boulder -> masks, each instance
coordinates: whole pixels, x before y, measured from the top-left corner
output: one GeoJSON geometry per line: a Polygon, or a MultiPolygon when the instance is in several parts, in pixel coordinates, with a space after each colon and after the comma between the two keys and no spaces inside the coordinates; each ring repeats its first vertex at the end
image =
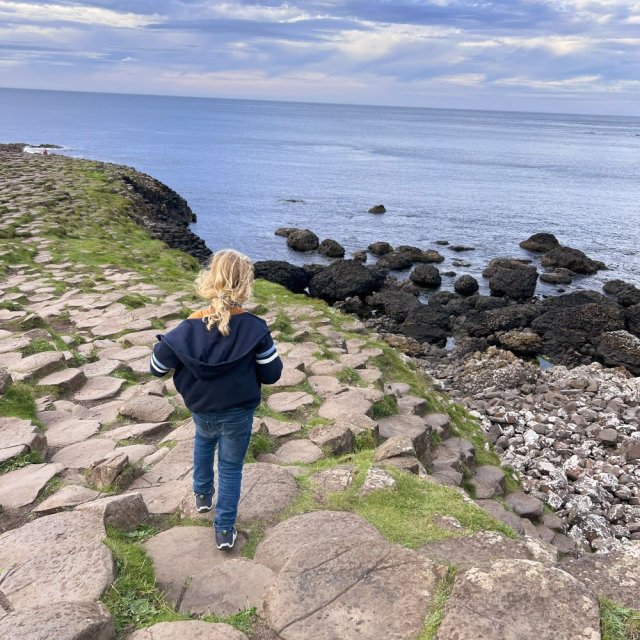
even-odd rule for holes
{"type": "Polygon", "coordinates": [[[286,238],[293,231],[298,230],[297,228],[291,227],[280,227],[282,228],[277,228],[274,234],[277,236],[286,238]]]}
{"type": "Polygon", "coordinates": [[[308,229],[295,229],[288,234],[287,239],[287,246],[295,251],[302,252],[312,251],[318,248],[319,244],[319,239],[317,235],[308,229]]]}
{"type": "Polygon", "coordinates": [[[118,495],[85,502],[76,507],[76,511],[82,511],[96,514],[101,518],[105,526],[111,526],[124,531],[130,531],[136,528],[148,518],[149,512],[145,503],[140,493],[129,493],[131,494],[118,495]]]}
{"type": "Polygon", "coordinates": [[[303,268],[296,266],[284,261],[268,260],[266,261],[258,261],[254,263],[254,272],[256,279],[261,278],[281,285],[295,293],[302,293],[306,288],[311,278],[310,274],[303,268]]]}
{"type": "Polygon", "coordinates": [[[355,260],[363,263],[367,261],[367,252],[364,250],[360,250],[353,252],[352,257],[355,260]]]}
{"type": "Polygon", "coordinates": [[[516,329],[506,332],[502,332],[497,335],[497,340],[500,345],[516,354],[525,356],[539,353],[542,348],[542,339],[538,334],[528,329],[520,330],[516,329]]]}
{"type": "Polygon", "coordinates": [[[539,519],[542,515],[543,507],[543,503],[538,499],[533,496],[526,494],[521,491],[517,491],[508,495],[507,500],[508,504],[512,507],[517,515],[529,519],[539,519]]]}
{"type": "Polygon", "coordinates": [[[582,584],[563,571],[529,560],[499,560],[486,569],[472,568],[456,579],[452,593],[446,605],[442,622],[438,631],[438,640],[460,640],[464,638],[481,638],[485,640],[518,640],[522,639],[553,640],[564,638],[574,640],[598,640],[600,636],[600,626],[598,602],[594,595],[582,584]]]}
{"type": "Polygon", "coordinates": [[[625,308],[624,312],[626,321],[626,326],[629,332],[633,334],[637,337],[640,337],[640,304],[638,304],[633,306],[625,308]]]}
{"type": "Polygon", "coordinates": [[[14,611],[0,620],[0,637],[5,640],[115,640],[116,636],[112,619],[110,613],[102,603],[94,602],[59,602],[47,603],[31,608],[26,608],[14,611]]]}
{"type": "Polygon", "coordinates": [[[312,296],[320,298],[330,303],[345,299],[351,296],[358,296],[362,298],[381,288],[384,280],[384,274],[369,269],[359,262],[354,260],[338,260],[324,269],[313,277],[309,284],[309,292],[312,296]]]}
{"type": "Polygon", "coordinates": [[[446,342],[450,326],[450,316],[443,308],[438,305],[427,305],[417,304],[408,314],[401,328],[402,333],[421,342],[427,342],[443,346],[446,342]]]}
{"type": "Polygon", "coordinates": [[[640,289],[634,285],[625,282],[621,280],[612,280],[606,282],[603,287],[603,290],[607,293],[616,297],[618,303],[625,307],[629,307],[640,304],[640,289]]]}
{"type": "Polygon", "coordinates": [[[411,311],[420,304],[416,296],[408,292],[398,289],[390,287],[385,287],[368,298],[367,302],[374,308],[382,309],[383,313],[397,323],[402,323],[411,311]]]}
{"type": "Polygon", "coordinates": [[[442,284],[442,279],[439,270],[431,264],[420,264],[409,275],[410,280],[419,286],[425,288],[437,288],[442,284]]]}
{"type": "Polygon", "coordinates": [[[385,269],[396,270],[404,270],[410,268],[414,262],[409,255],[404,253],[401,253],[396,250],[385,254],[380,257],[377,263],[378,266],[385,269]]]}
{"type": "Polygon", "coordinates": [[[545,253],[560,246],[560,244],[555,235],[548,233],[535,233],[526,240],[522,241],[519,246],[524,249],[535,252],[540,252],[545,253]]]}
{"type": "Polygon", "coordinates": [[[573,272],[567,269],[559,268],[540,274],[540,280],[547,283],[553,284],[566,285],[571,284],[575,275],[573,272]]]}
{"type": "Polygon", "coordinates": [[[368,246],[369,252],[376,256],[382,256],[392,252],[393,248],[389,243],[385,242],[374,242],[368,246]]]}
{"type": "Polygon", "coordinates": [[[484,465],[476,468],[474,475],[469,481],[474,490],[476,499],[491,499],[498,495],[504,495],[506,488],[506,478],[504,472],[498,467],[490,465],[484,465]]]}
{"type": "Polygon", "coordinates": [[[418,247],[407,245],[401,245],[396,248],[395,252],[403,254],[410,258],[414,262],[431,263],[435,262],[436,263],[443,262],[444,258],[440,253],[434,250],[424,250],[418,247]]]}
{"type": "Polygon", "coordinates": [[[522,265],[518,263],[514,263],[511,267],[501,266],[496,267],[494,272],[489,281],[489,286],[492,296],[505,297],[520,301],[526,300],[532,297],[535,291],[538,275],[536,268],[530,265],[522,265]]]}
{"type": "Polygon", "coordinates": [[[270,627],[284,640],[307,640],[323,638],[358,638],[362,640],[376,640],[383,635],[387,638],[415,638],[421,633],[425,617],[437,580],[435,566],[412,550],[367,537],[339,538],[302,547],[293,553],[279,574],[273,587],[268,591],[264,605],[265,615],[270,627]],[[381,633],[381,620],[385,622],[381,633]]]}
{"type": "Polygon", "coordinates": [[[620,331],[606,332],[602,334],[597,344],[597,352],[607,366],[621,366],[625,367],[635,376],[640,376],[640,338],[624,330],[618,330],[620,331]]]}
{"type": "Polygon", "coordinates": [[[463,275],[456,279],[454,283],[454,290],[458,293],[464,296],[469,296],[475,294],[479,289],[479,285],[476,279],[469,275],[463,275]]]}
{"type": "Polygon", "coordinates": [[[336,241],[332,239],[326,239],[319,243],[318,249],[318,253],[327,257],[332,258],[343,258],[345,254],[345,250],[343,246],[336,241]]]}
{"type": "Polygon", "coordinates": [[[492,278],[498,268],[515,269],[525,266],[531,266],[532,260],[516,258],[510,258],[495,258],[491,260],[482,272],[482,276],[485,278],[492,278]]]}
{"type": "MultiPolygon", "coordinates": [[[[416,456],[424,466],[429,466],[431,459],[431,427],[425,423],[424,419],[419,416],[405,415],[401,415],[384,418],[378,421],[376,433],[377,438],[384,441],[397,436],[405,438],[411,442],[416,456]]],[[[379,450],[377,455],[381,455],[379,450]]]]}
{"type": "Polygon", "coordinates": [[[382,214],[386,212],[386,207],[382,204],[377,204],[368,209],[368,213],[377,214],[382,214]]]}
{"type": "Polygon", "coordinates": [[[340,423],[332,425],[318,425],[312,429],[309,434],[309,438],[311,442],[324,449],[326,448],[333,455],[342,455],[353,452],[355,439],[353,432],[347,424],[340,423]]]}
{"type": "Polygon", "coordinates": [[[542,266],[552,268],[562,268],[567,269],[575,273],[586,274],[593,274],[603,267],[602,263],[599,263],[591,259],[582,251],[561,245],[550,250],[542,257],[541,262],[542,266]]]}

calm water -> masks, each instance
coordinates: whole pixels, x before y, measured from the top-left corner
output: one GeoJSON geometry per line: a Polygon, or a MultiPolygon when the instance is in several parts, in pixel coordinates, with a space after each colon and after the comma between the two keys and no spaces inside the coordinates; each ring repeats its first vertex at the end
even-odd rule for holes
{"type": "Polygon", "coordinates": [[[278,226],[302,226],[339,241],[351,252],[377,240],[428,247],[439,238],[475,247],[475,251],[458,255],[441,248],[447,259],[440,268],[477,275],[491,257],[524,255],[517,242],[540,230],[555,233],[561,241],[609,264],[611,271],[576,282],[579,287],[598,288],[601,280],[618,277],[640,284],[640,118],[420,109],[11,90],[0,90],[0,141],[50,142],[65,145],[67,154],[131,165],[167,183],[187,199],[200,220],[193,228],[214,249],[233,245],[257,259],[276,258],[300,263],[319,260],[289,252],[283,239],[272,235],[278,226]],[[381,217],[367,214],[368,207],[383,202],[389,211],[381,217]],[[472,262],[470,268],[451,267],[452,257],[472,262]]]}

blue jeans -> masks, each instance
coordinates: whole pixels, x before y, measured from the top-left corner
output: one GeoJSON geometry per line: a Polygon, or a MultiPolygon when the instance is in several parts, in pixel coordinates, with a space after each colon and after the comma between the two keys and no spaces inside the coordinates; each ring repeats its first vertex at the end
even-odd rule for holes
{"type": "Polygon", "coordinates": [[[212,495],[214,487],[214,452],[218,448],[218,490],[214,525],[217,530],[229,529],[235,524],[240,495],[244,458],[248,448],[251,435],[253,416],[253,409],[239,408],[232,408],[209,414],[193,413],[195,428],[193,477],[193,491],[197,494],[212,495]]]}

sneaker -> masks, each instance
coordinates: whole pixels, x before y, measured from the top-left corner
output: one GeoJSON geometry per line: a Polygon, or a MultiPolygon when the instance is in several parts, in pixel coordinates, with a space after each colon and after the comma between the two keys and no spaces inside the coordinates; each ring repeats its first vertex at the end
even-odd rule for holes
{"type": "Polygon", "coordinates": [[[219,530],[221,531],[216,530],[215,534],[216,538],[216,545],[218,549],[229,548],[227,549],[232,549],[236,540],[237,532],[234,526],[230,529],[219,530]]]}
{"type": "Polygon", "coordinates": [[[201,513],[210,511],[213,507],[213,495],[195,494],[195,502],[196,510],[201,513]]]}

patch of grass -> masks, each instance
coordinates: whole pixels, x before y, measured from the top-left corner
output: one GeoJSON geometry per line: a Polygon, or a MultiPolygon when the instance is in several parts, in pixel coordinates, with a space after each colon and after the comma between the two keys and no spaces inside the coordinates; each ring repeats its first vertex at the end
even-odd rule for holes
{"type": "Polygon", "coordinates": [[[265,522],[259,521],[252,524],[250,530],[245,531],[248,535],[248,539],[247,543],[243,548],[241,554],[242,556],[250,559],[254,558],[257,546],[264,536],[267,528],[265,522]]]}
{"type": "Polygon", "coordinates": [[[38,353],[50,351],[56,351],[56,346],[51,342],[47,340],[43,339],[37,339],[32,341],[29,345],[22,350],[22,353],[24,357],[38,353]]]}
{"type": "Polygon", "coordinates": [[[42,457],[36,452],[30,451],[8,460],[7,460],[0,464],[0,474],[2,474],[22,468],[31,464],[38,464],[43,462],[42,457]]]}
{"type": "Polygon", "coordinates": [[[225,623],[235,628],[239,631],[247,635],[250,634],[253,628],[258,621],[258,617],[255,608],[252,608],[227,617],[222,617],[212,614],[202,617],[201,620],[213,623],[225,623]]]}
{"type": "Polygon", "coordinates": [[[137,384],[139,382],[137,374],[130,370],[123,368],[118,368],[110,375],[117,378],[122,379],[128,382],[133,384],[137,384]]]}
{"type": "Polygon", "coordinates": [[[371,415],[374,420],[376,420],[398,414],[397,400],[394,396],[386,395],[382,399],[373,403],[371,411],[372,411],[371,415]]]}
{"type": "Polygon", "coordinates": [[[456,569],[450,566],[445,575],[439,581],[434,592],[429,611],[423,630],[418,640],[436,640],[437,636],[437,632],[442,621],[444,613],[444,609],[452,591],[456,574],[456,569]]]}
{"type": "Polygon", "coordinates": [[[175,448],[175,446],[179,443],[175,440],[169,440],[167,441],[161,442],[156,446],[167,448],[171,450],[171,449],[175,448]]]}
{"type": "Polygon", "coordinates": [[[0,400],[0,416],[11,416],[29,420],[36,421],[37,409],[35,399],[36,395],[32,386],[26,383],[17,382],[11,385],[0,400]]]}
{"type": "Polygon", "coordinates": [[[134,309],[143,307],[146,305],[151,303],[152,301],[149,297],[136,293],[130,293],[119,299],[118,302],[122,304],[129,309],[134,309]]]}
{"type": "Polygon", "coordinates": [[[190,419],[192,415],[190,411],[185,407],[180,406],[176,406],[173,413],[169,416],[169,420],[173,422],[181,422],[190,419]]]}
{"type": "Polygon", "coordinates": [[[38,499],[41,501],[49,497],[58,491],[64,486],[64,482],[59,477],[54,477],[49,480],[41,490],[38,495],[38,499]]]}
{"type": "Polygon", "coordinates": [[[248,462],[255,462],[258,455],[271,453],[275,450],[276,444],[273,438],[266,434],[258,432],[251,435],[250,443],[245,460],[248,462]]]}
{"type": "Polygon", "coordinates": [[[336,377],[340,383],[349,385],[354,386],[367,386],[366,382],[363,379],[359,373],[354,369],[350,367],[347,367],[336,376],[336,377]]]}
{"type": "Polygon", "coordinates": [[[282,422],[288,422],[289,418],[285,414],[272,410],[267,404],[263,398],[262,402],[260,404],[256,409],[254,415],[259,418],[268,417],[278,420],[282,422]]]}
{"type": "Polygon", "coordinates": [[[271,331],[279,331],[283,334],[288,335],[292,334],[294,332],[294,328],[289,318],[282,311],[278,311],[275,320],[271,323],[270,327],[271,331]]]}
{"type": "Polygon", "coordinates": [[[368,450],[372,450],[376,448],[377,444],[374,434],[371,430],[367,430],[360,433],[355,436],[354,444],[354,448],[356,452],[368,450]]]}
{"type": "Polygon", "coordinates": [[[623,607],[606,598],[599,598],[600,610],[600,615],[602,640],[640,640],[640,611],[623,607]]]}

